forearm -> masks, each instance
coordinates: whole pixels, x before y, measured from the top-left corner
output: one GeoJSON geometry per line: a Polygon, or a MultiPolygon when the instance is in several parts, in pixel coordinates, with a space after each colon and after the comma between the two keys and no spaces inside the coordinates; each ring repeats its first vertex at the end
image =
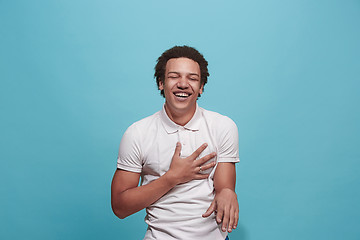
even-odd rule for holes
{"type": "Polygon", "coordinates": [[[215,166],[215,162],[204,164],[216,155],[213,153],[209,154],[199,159],[196,159],[206,147],[208,145],[204,144],[196,150],[193,154],[186,158],[180,158],[181,143],[178,143],[175,150],[169,170],[162,176],[148,184],[138,187],[139,177],[140,179],[140,173],[131,172],[122,170],[117,170],[114,175],[111,191],[112,193],[111,200],[114,213],[120,218],[124,218],[147,207],[159,199],[175,186],[181,183],[184,183],[195,179],[199,180],[208,178],[209,174],[203,174],[199,173],[199,169],[206,170],[215,166]]]}
{"type": "Polygon", "coordinates": [[[215,192],[217,193],[226,188],[235,191],[236,175],[235,167],[235,163],[231,163],[227,162],[228,163],[218,163],[218,165],[214,175],[214,184],[215,192]]]}
{"type": "Polygon", "coordinates": [[[235,184],[236,180],[235,165],[234,163],[219,163],[215,172],[214,179],[215,197],[207,212],[202,216],[207,217],[213,212],[217,213],[216,214],[216,221],[219,223],[223,222],[221,227],[223,232],[227,231],[230,232],[237,227],[238,220],[238,216],[239,208],[237,198],[235,191],[235,184]]]}
{"type": "MultiPolygon", "coordinates": [[[[147,207],[159,199],[164,195],[176,185],[174,181],[172,181],[166,174],[148,184],[141,186],[136,186],[122,191],[118,189],[112,189],[112,207],[115,215],[122,219],[143,209],[147,207]]],[[[121,175],[117,180],[116,175],[113,181],[121,181],[121,175]]]]}

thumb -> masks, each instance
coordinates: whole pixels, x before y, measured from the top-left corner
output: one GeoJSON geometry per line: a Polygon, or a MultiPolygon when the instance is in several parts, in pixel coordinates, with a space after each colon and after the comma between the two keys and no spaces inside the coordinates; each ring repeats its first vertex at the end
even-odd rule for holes
{"type": "Polygon", "coordinates": [[[181,147],[181,143],[179,142],[177,142],[174,154],[174,156],[180,156],[181,147]]]}
{"type": "Polygon", "coordinates": [[[211,204],[207,210],[202,216],[202,217],[206,218],[204,217],[209,217],[216,209],[216,204],[214,199],[211,204]]]}

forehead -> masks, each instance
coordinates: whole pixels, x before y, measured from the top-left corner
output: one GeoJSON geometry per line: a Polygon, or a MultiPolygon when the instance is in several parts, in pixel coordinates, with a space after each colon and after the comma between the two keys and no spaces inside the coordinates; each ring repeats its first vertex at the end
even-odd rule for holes
{"type": "Polygon", "coordinates": [[[166,73],[172,72],[185,73],[194,73],[200,75],[200,68],[198,63],[191,59],[182,57],[180,58],[173,58],[168,60],[166,64],[166,73]]]}

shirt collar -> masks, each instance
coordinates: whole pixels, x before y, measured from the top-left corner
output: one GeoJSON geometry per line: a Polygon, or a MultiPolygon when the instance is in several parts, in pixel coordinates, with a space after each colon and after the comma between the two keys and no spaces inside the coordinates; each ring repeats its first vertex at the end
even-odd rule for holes
{"type": "Polygon", "coordinates": [[[165,110],[165,104],[163,107],[161,111],[160,112],[160,118],[163,125],[167,133],[174,133],[178,131],[179,129],[184,128],[191,131],[198,131],[200,126],[201,113],[201,109],[196,103],[196,109],[194,114],[190,121],[184,126],[179,125],[173,122],[168,116],[165,110]]]}

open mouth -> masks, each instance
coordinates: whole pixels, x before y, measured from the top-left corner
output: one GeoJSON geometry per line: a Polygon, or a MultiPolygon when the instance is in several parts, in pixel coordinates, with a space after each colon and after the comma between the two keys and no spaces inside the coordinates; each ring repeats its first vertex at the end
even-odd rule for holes
{"type": "Polygon", "coordinates": [[[180,92],[176,92],[173,94],[177,97],[182,98],[186,98],[190,96],[191,94],[190,93],[180,92]]]}

